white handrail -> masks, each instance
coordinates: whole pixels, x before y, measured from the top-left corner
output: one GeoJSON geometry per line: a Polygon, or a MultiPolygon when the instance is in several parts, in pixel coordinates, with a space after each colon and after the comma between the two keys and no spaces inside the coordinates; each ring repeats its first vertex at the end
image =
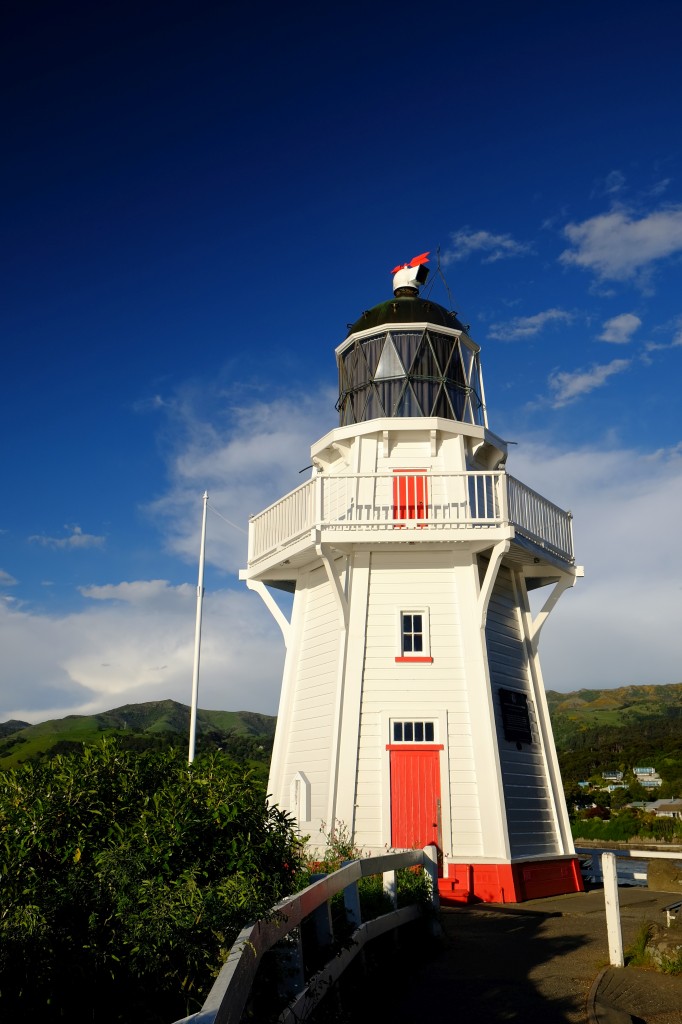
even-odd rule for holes
{"type": "MultiPolygon", "coordinates": [[[[431,846],[421,850],[411,850],[352,861],[330,875],[322,877],[300,892],[276,904],[270,917],[245,927],[237,938],[201,1010],[175,1024],[239,1024],[263,954],[331,900],[334,895],[344,890],[345,905],[356,908],[351,920],[357,916],[357,881],[370,875],[384,874],[386,887],[395,891],[395,872],[401,868],[422,865],[431,878],[432,906],[438,907],[438,875],[436,847],[431,846]],[[393,876],[387,883],[386,874],[393,876]]],[[[418,906],[414,905],[392,911],[364,924],[358,920],[356,929],[340,955],[334,949],[326,966],[305,984],[279,1019],[284,1022],[299,1020],[312,1009],[367,941],[418,917],[422,911],[418,906]]]]}
{"type": "Polygon", "coordinates": [[[250,519],[249,538],[249,565],[297,542],[313,529],[343,534],[413,528],[436,530],[488,529],[512,524],[519,534],[555,555],[573,563],[573,547],[571,515],[503,471],[474,471],[455,473],[436,471],[403,471],[396,473],[319,474],[250,519]]]}

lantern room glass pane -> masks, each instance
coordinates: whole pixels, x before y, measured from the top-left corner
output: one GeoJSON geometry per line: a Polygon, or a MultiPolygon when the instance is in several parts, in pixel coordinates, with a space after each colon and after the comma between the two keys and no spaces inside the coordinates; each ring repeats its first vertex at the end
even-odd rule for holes
{"type": "Polygon", "coordinates": [[[466,343],[462,342],[460,343],[461,351],[461,356],[467,380],[469,383],[471,379],[472,368],[475,360],[475,353],[466,343]]]}
{"type": "Polygon", "coordinates": [[[363,421],[371,419],[383,417],[385,414],[375,388],[372,384],[368,390],[367,400],[364,411],[363,421]]]}
{"type": "Polygon", "coordinates": [[[406,370],[410,372],[419,345],[425,332],[392,331],[391,335],[396,349],[406,370]]]}
{"type": "Polygon", "coordinates": [[[422,411],[413,391],[409,384],[405,388],[404,393],[398,404],[396,412],[397,416],[406,417],[422,416],[422,411]]]}
{"type": "Polygon", "coordinates": [[[459,345],[453,354],[448,368],[447,377],[449,381],[460,384],[463,386],[467,383],[461,357],[461,350],[459,345]]]}
{"type": "Polygon", "coordinates": [[[448,385],[447,390],[451,405],[456,419],[463,421],[471,421],[471,417],[466,415],[466,393],[454,386],[448,385]]]}
{"type": "Polygon", "coordinates": [[[441,376],[439,368],[430,345],[427,339],[425,339],[418,352],[413,364],[411,372],[414,376],[419,377],[437,380],[441,376]]]}
{"type": "Polygon", "coordinates": [[[375,380],[405,376],[405,370],[402,364],[391,339],[389,335],[385,341],[384,346],[375,375],[375,380]]]}
{"type": "Polygon", "coordinates": [[[382,381],[378,381],[375,386],[380,401],[384,411],[383,414],[389,417],[395,415],[402,392],[405,386],[405,378],[382,381]]]}
{"type": "Polygon", "coordinates": [[[442,335],[432,331],[428,331],[428,337],[440,370],[440,375],[446,376],[453,350],[458,344],[458,340],[450,336],[442,335]]]}
{"type": "Polygon", "coordinates": [[[371,377],[374,377],[383,348],[384,342],[386,338],[386,333],[381,335],[373,336],[358,343],[362,348],[371,377]]]}
{"type": "Polygon", "coordinates": [[[450,405],[444,388],[440,388],[433,407],[431,415],[447,418],[453,418],[453,411],[451,411],[450,405]]]}
{"type": "Polygon", "coordinates": [[[427,380],[414,380],[410,383],[420,407],[420,415],[429,416],[434,403],[436,395],[440,387],[439,383],[427,380]]]}
{"type": "Polygon", "coordinates": [[[353,384],[356,387],[367,383],[373,376],[368,367],[363,350],[361,346],[356,346],[356,361],[354,369],[353,384]]]}

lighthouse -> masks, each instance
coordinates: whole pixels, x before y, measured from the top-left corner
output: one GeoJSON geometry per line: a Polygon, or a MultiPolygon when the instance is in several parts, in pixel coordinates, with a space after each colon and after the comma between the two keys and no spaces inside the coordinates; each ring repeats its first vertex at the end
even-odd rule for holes
{"type": "Polygon", "coordinates": [[[325,836],[341,824],[367,854],[434,844],[438,847],[441,896],[450,900],[517,901],[582,889],[564,800],[538,654],[541,628],[562,594],[583,573],[574,560],[571,515],[506,472],[507,444],[489,428],[479,348],[455,313],[419,294],[428,274],[428,252],[393,270],[393,295],[361,314],[336,350],[339,384],[338,425],[311,446],[312,477],[249,520],[248,564],[240,577],[262,598],[282,631],[286,653],[269,784],[270,799],[292,814],[313,849],[325,846],[325,836]],[[290,615],[276,599],[277,590],[294,594],[290,615]],[[531,607],[529,592],[538,589],[542,599],[531,607]]]}

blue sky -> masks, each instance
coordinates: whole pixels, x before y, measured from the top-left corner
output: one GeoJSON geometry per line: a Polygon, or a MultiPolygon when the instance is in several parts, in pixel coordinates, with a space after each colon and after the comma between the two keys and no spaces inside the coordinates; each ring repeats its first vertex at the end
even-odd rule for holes
{"type": "MultiPolygon", "coordinates": [[[[575,514],[575,543],[587,576],[560,603],[543,636],[543,668],[551,688],[673,682],[682,679],[680,509],[682,502],[682,293],[682,147],[679,134],[681,12],[675,4],[513,2],[340,5],[310,14],[301,5],[279,10],[198,1],[136,5],[10,3],[5,8],[1,57],[3,245],[0,561],[0,718],[42,719],[168,697],[189,702],[201,496],[206,487],[223,519],[210,515],[201,706],[276,712],[282,656],[280,636],[257,598],[238,583],[248,516],[298,484],[312,442],[336,424],[334,348],[360,313],[390,295],[392,266],[428,249],[439,254],[455,307],[481,346],[490,426],[514,444],[508,470],[575,514]]],[[[446,288],[436,279],[432,296],[447,305],[446,288]]]]}

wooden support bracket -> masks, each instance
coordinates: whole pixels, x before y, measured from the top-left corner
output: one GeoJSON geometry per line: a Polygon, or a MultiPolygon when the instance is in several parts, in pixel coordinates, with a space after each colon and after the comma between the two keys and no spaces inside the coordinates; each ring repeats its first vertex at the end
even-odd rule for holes
{"type": "Polygon", "coordinates": [[[341,583],[340,573],[338,573],[333,559],[330,555],[330,550],[327,546],[320,543],[316,543],[315,548],[317,555],[321,558],[328,578],[331,584],[335,597],[335,601],[339,615],[341,628],[344,630],[348,630],[349,612],[348,602],[341,583]]]}
{"type": "Polygon", "coordinates": [[[500,541],[494,545],[491,554],[490,559],[481,588],[478,599],[478,605],[479,617],[481,628],[485,627],[487,616],[487,612],[494,583],[503,557],[509,551],[511,544],[510,540],[500,541]]]}
{"type": "Polygon", "coordinates": [[[576,581],[577,575],[568,575],[560,578],[555,584],[550,594],[541,609],[530,624],[529,633],[529,637],[533,653],[537,653],[540,633],[544,624],[561,596],[568,589],[574,586],[576,581]]]}
{"type": "Polygon", "coordinates": [[[246,584],[249,589],[257,593],[261,598],[279,626],[283,636],[285,648],[288,648],[291,629],[291,624],[277,604],[270,593],[262,582],[246,579],[246,584]]]}

